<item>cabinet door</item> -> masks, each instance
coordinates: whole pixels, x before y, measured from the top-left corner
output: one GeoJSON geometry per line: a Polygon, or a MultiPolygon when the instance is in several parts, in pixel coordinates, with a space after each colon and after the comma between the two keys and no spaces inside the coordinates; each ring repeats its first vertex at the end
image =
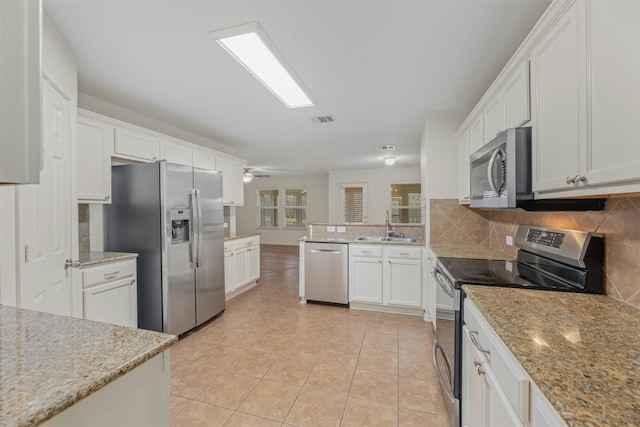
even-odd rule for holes
{"type": "Polygon", "coordinates": [[[529,61],[525,61],[522,65],[516,69],[505,85],[504,94],[504,128],[511,128],[521,126],[530,120],[530,91],[529,68],[529,61]]]}
{"type": "Polygon", "coordinates": [[[469,128],[469,144],[468,151],[469,155],[471,155],[485,144],[484,121],[484,114],[480,113],[472,123],[469,128]]]}
{"type": "Polygon", "coordinates": [[[249,282],[248,277],[248,248],[242,248],[244,249],[239,249],[234,252],[235,262],[235,280],[236,288],[244,285],[249,282]]]}
{"type": "Polygon", "coordinates": [[[495,376],[489,364],[483,364],[486,396],[485,395],[486,426],[504,426],[523,427],[524,425],[518,416],[501,386],[495,376]]]}
{"type": "Polygon", "coordinates": [[[174,163],[189,166],[193,166],[193,150],[185,145],[169,141],[161,140],[160,143],[160,151],[161,159],[171,163],[174,163]]]}
{"type": "Polygon", "coordinates": [[[79,116],[77,126],[77,172],[76,181],[77,197],[79,202],[98,203],[110,203],[111,193],[111,156],[114,140],[114,126],[109,125],[95,120],[79,116]]]}
{"type": "Polygon", "coordinates": [[[458,192],[459,202],[462,204],[470,204],[470,170],[469,141],[470,131],[468,130],[459,138],[458,145],[458,192]]]}
{"type": "Polygon", "coordinates": [[[485,108],[485,137],[484,139],[485,143],[490,141],[499,133],[505,129],[505,105],[503,93],[501,92],[491,99],[485,108]]]}
{"type": "Polygon", "coordinates": [[[244,193],[243,170],[242,164],[234,160],[222,157],[216,157],[216,169],[223,172],[223,202],[225,205],[240,206],[244,206],[244,193]]]}
{"type": "Polygon", "coordinates": [[[137,327],[137,297],[136,282],[135,278],[128,278],[98,285],[84,290],[84,319],[132,327],[137,327]]]}
{"type": "Polygon", "coordinates": [[[193,167],[209,170],[216,170],[216,159],[215,155],[213,151],[205,150],[193,149],[193,167]]]}
{"type": "Polygon", "coordinates": [[[159,151],[159,139],[151,135],[136,131],[122,128],[116,128],[115,133],[114,154],[122,156],[126,158],[132,158],[138,160],[155,161],[160,158],[159,151]]]}
{"type": "Polygon", "coordinates": [[[248,248],[247,265],[247,281],[252,282],[260,278],[260,246],[252,246],[248,248]]]}
{"type": "Polygon", "coordinates": [[[387,270],[385,276],[388,282],[386,287],[387,293],[385,296],[385,304],[399,305],[403,306],[420,308],[422,304],[422,263],[420,260],[399,259],[388,259],[386,265],[387,270]]]}
{"type": "Polygon", "coordinates": [[[544,191],[567,188],[573,184],[567,182],[567,178],[578,176],[582,156],[586,130],[586,51],[584,45],[585,36],[579,33],[577,4],[575,2],[540,41],[534,49],[531,56],[532,98],[533,109],[532,114],[533,136],[532,141],[533,191],[544,191]]]}
{"type": "Polygon", "coordinates": [[[640,181],[640,128],[635,124],[640,116],[640,1],[607,1],[595,0],[590,2],[591,8],[590,19],[591,87],[591,133],[590,149],[587,154],[586,184],[600,184],[620,182],[640,181]]]}
{"type": "Polygon", "coordinates": [[[356,302],[382,303],[383,275],[381,258],[351,257],[349,273],[349,300],[356,302]]]}
{"type": "Polygon", "coordinates": [[[486,426],[485,384],[483,376],[484,369],[482,366],[483,356],[479,353],[470,339],[468,327],[463,326],[462,371],[461,385],[462,389],[461,394],[463,397],[461,401],[461,415],[463,427],[481,427],[486,426]]]}
{"type": "Polygon", "coordinates": [[[236,270],[235,255],[233,251],[227,252],[225,248],[224,262],[225,274],[225,293],[229,294],[236,289],[236,277],[235,279],[236,270]]]}

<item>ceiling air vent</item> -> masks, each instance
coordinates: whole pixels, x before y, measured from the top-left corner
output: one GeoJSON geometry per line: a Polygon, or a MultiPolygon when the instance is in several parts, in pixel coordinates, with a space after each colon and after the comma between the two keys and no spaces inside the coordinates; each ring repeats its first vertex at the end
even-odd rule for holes
{"type": "Polygon", "coordinates": [[[312,122],[316,124],[330,123],[334,122],[334,120],[332,116],[317,116],[319,117],[315,117],[311,118],[312,122]]]}
{"type": "Polygon", "coordinates": [[[386,145],[376,146],[376,149],[379,150],[388,151],[393,150],[396,148],[394,144],[390,144],[386,145]]]}

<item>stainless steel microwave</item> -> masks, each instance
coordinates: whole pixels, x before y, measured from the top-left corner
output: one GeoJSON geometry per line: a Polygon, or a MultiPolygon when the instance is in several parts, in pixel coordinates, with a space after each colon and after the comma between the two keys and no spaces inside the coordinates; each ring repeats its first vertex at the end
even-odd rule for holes
{"type": "Polygon", "coordinates": [[[520,207],[522,202],[533,200],[534,196],[532,191],[531,176],[531,127],[526,127],[508,129],[498,134],[495,138],[471,155],[470,160],[470,207],[475,208],[503,209],[520,207]]]}

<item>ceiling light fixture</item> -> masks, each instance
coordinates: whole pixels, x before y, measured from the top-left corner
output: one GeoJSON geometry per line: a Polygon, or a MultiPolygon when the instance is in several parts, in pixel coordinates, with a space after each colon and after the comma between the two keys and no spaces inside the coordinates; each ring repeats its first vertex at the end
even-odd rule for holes
{"type": "Polygon", "coordinates": [[[257,22],[250,23],[217,31],[210,32],[211,36],[231,55],[247,69],[258,80],[289,108],[295,108],[313,106],[314,102],[302,87],[300,80],[294,71],[287,63],[267,34],[257,22]]]}
{"type": "Polygon", "coordinates": [[[252,173],[248,171],[245,171],[243,174],[243,182],[246,183],[250,183],[254,177],[252,173]]]}
{"type": "Polygon", "coordinates": [[[385,157],[384,160],[385,164],[390,166],[394,164],[396,159],[395,157],[385,157]]]}

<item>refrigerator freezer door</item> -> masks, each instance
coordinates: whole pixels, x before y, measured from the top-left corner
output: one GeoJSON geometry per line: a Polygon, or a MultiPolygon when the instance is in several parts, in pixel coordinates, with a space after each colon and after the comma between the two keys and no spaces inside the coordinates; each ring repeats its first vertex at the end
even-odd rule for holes
{"type": "Polygon", "coordinates": [[[163,233],[164,242],[167,249],[167,286],[163,291],[168,296],[164,300],[164,332],[179,335],[195,327],[197,322],[194,308],[195,294],[194,265],[192,258],[193,231],[196,218],[194,206],[191,206],[190,190],[193,186],[193,169],[187,166],[165,163],[164,167],[165,173],[161,179],[165,197],[164,207],[166,220],[163,233]],[[190,218],[182,221],[190,221],[189,226],[191,237],[188,241],[181,241],[172,239],[172,215],[182,210],[191,213],[190,218]]]}
{"type": "Polygon", "coordinates": [[[195,210],[200,214],[197,226],[199,231],[198,240],[198,249],[196,257],[198,261],[196,269],[196,322],[199,326],[225,309],[224,271],[224,233],[223,224],[224,220],[222,190],[222,174],[218,172],[194,168],[194,185],[197,190],[198,198],[198,205],[195,210]]]}

